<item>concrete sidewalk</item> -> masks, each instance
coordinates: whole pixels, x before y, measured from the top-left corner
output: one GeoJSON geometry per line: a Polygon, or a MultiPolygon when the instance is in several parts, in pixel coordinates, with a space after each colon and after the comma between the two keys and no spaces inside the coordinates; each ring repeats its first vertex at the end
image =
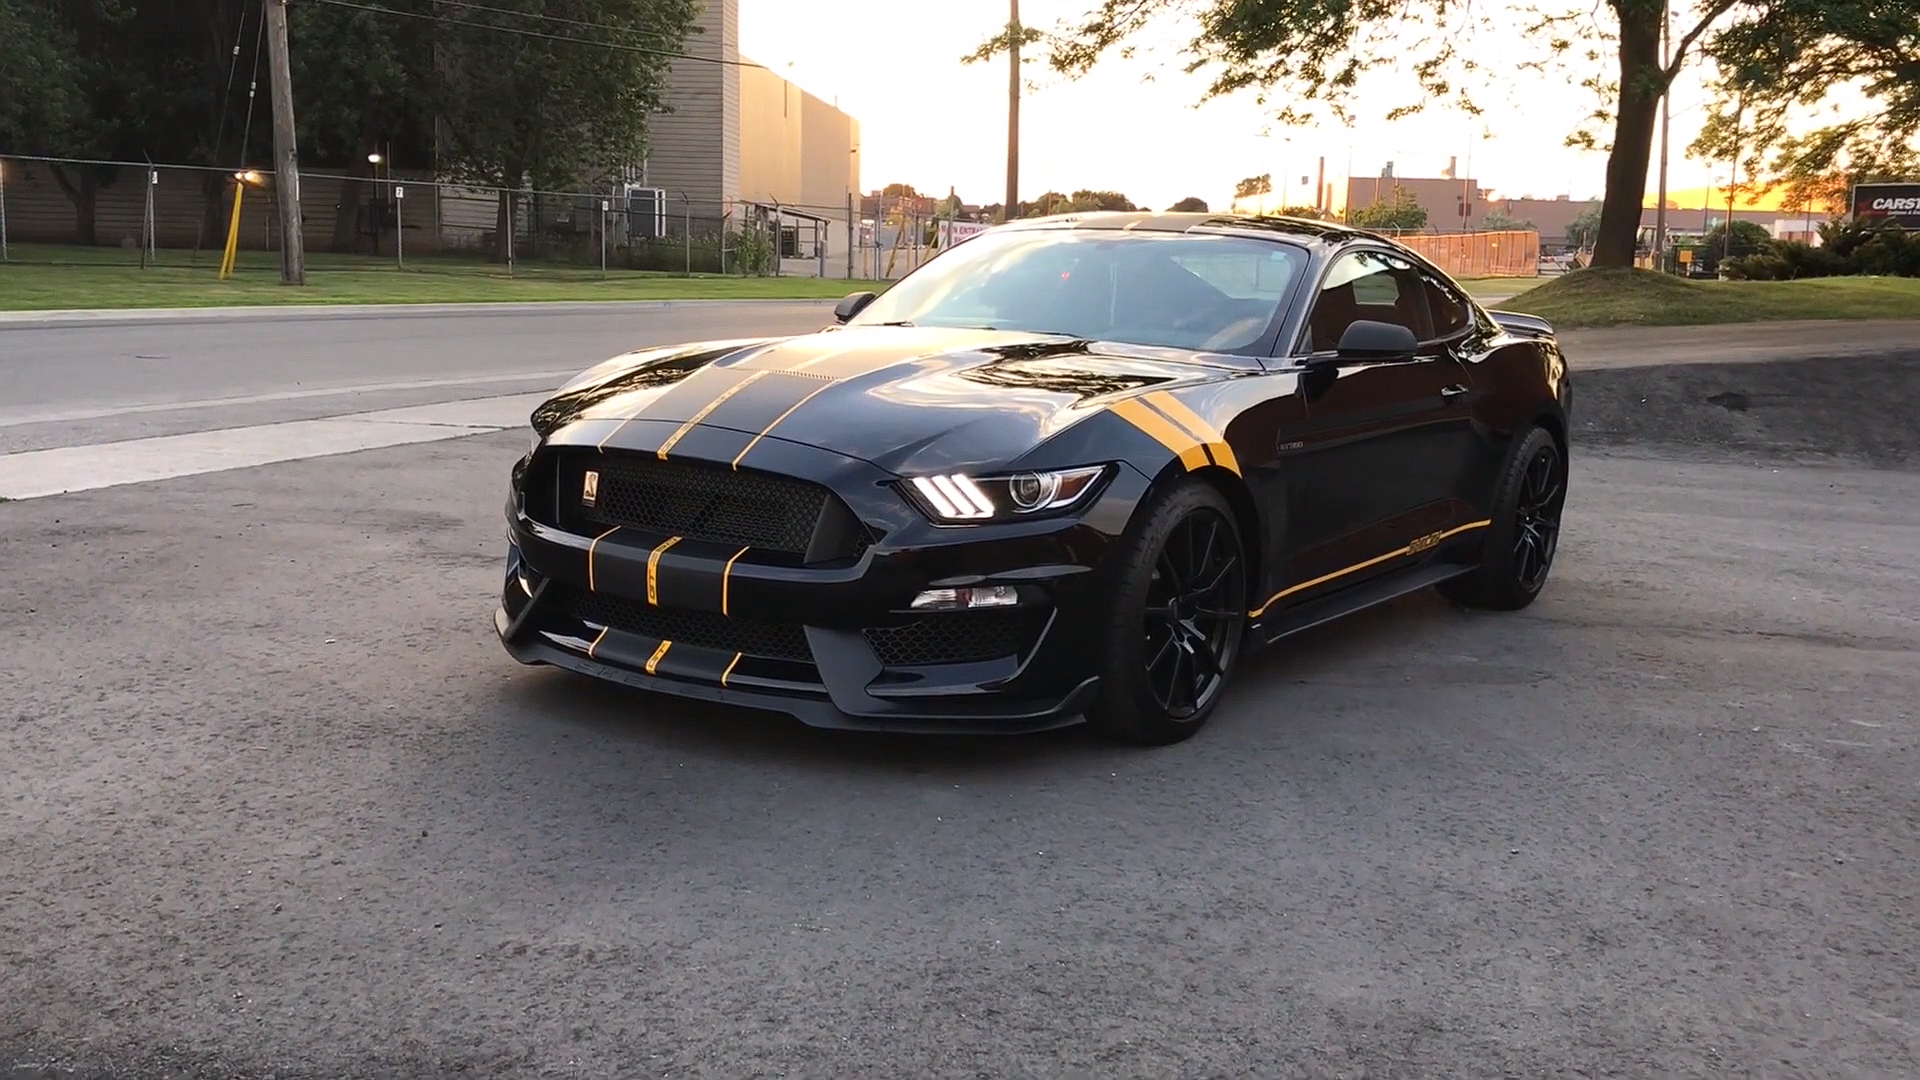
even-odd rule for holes
{"type": "Polygon", "coordinates": [[[692,298],[688,299],[472,303],[260,305],[194,308],[142,308],[0,311],[0,330],[12,328],[33,329],[71,325],[128,325],[244,321],[300,321],[378,319],[417,317],[509,315],[537,313],[550,315],[639,313],[684,308],[710,308],[729,305],[790,306],[831,309],[838,301],[834,299],[779,298],[692,298]]]}

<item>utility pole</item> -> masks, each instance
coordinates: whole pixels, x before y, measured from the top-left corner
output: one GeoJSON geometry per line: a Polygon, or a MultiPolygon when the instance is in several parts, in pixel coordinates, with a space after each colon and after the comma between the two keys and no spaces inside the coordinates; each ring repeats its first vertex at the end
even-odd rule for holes
{"type": "Polygon", "coordinates": [[[1666,74],[1669,63],[1669,25],[1671,3],[1663,7],[1661,33],[1661,60],[1664,83],[1661,100],[1661,128],[1655,239],[1656,268],[1662,273],[1666,272],[1667,228],[1667,193],[1670,127],[1670,81],[1666,74]]]}
{"type": "Polygon", "coordinates": [[[264,0],[269,34],[268,43],[273,120],[276,191],[282,235],[281,256],[281,282],[286,285],[305,285],[304,251],[298,164],[291,82],[288,31],[287,0],[264,0]]]}
{"type": "Polygon", "coordinates": [[[1735,200],[1738,187],[1738,164],[1740,126],[1744,109],[1744,97],[1736,101],[1734,141],[1731,153],[1728,193],[1728,213],[1723,229],[1723,262],[1731,256],[1731,246],[1735,209],[1735,200]]]}
{"type": "Polygon", "coordinates": [[[1010,13],[1008,26],[1010,67],[1009,74],[1009,94],[1007,168],[1004,220],[1011,221],[1019,217],[1018,181],[1019,167],[1019,132],[1021,81],[1021,39],[1023,35],[1020,20],[1018,0],[1010,0],[1010,13]]]}

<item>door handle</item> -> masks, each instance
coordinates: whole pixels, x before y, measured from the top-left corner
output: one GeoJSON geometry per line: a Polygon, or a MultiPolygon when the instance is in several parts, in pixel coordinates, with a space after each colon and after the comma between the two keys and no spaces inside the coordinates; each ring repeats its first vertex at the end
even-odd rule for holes
{"type": "Polygon", "coordinates": [[[1440,390],[1440,396],[1445,400],[1450,401],[1469,392],[1468,387],[1460,384],[1452,384],[1440,390]]]}

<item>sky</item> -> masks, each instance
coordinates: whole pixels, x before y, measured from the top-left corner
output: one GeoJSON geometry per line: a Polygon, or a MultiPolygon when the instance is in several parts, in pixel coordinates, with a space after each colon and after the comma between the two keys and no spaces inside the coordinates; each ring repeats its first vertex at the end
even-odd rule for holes
{"type": "MultiPolygon", "coordinates": [[[[1592,93],[1578,86],[1589,70],[1557,78],[1519,73],[1477,95],[1484,112],[1477,118],[1438,109],[1394,123],[1382,118],[1406,86],[1389,75],[1360,87],[1351,130],[1332,121],[1315,128],[1282,128],[1248,95],[1201,104],[1206,76],[1184,74],[1178,50],[1187,38],[1173,29],[1135,59],[1111,58],[1078,82],[1064,82],[1040,64],[1028,65],[1028,81],[1043,84],[1023,97],[1020,191],[1028,199],[1046,190],[1113,189],[1155,209],[1194,194],[1223,209],[1238,178],[1271,172],[1277,193],[1286,182],[1294,203],[1309,203],[1318,158],[1338,193],[1345,175],[1375,177],[1389,160],[1400,176],[1439,176],[1449,161],[1500,197],[1597,198],[1604,187],[1605,154],[1565,148],[1564,139],[1596,105],[1592,93]]],[[[970,204],[998,203],[1005,189],[1006,60],[966,67],[959,58],[1005,26],[1007,0],[739,0],[741,52],[854,116],[861,125],[863,188],[902,181],[927,194],[945,195],[951,186],[970,204]]],[[[1684,74],[1674,89],[1669,192],[1725,182],[1727,165],[1688,160],[1683,150],[1696,134],[1708,95],[1697,69],[1684,74]]],[[[1022,0],[1023,23],[1047,28],[1087,10],[1094,0],[1022,0]]],[[[1508,39],[1484,42],[1491,56],[1522,47],[1517,25],[1508,39]]]]}

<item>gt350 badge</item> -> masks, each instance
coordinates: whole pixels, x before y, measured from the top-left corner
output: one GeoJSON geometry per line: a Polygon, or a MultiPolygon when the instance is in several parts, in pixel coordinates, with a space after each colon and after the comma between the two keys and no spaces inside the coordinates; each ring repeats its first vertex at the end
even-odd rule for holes
{"type": "Polygon", "coordinates": [[[587,471],[584,475],[581,498],[584,505],[591,508],[596,504],[599,475],[597,471],[587,471]]]}

